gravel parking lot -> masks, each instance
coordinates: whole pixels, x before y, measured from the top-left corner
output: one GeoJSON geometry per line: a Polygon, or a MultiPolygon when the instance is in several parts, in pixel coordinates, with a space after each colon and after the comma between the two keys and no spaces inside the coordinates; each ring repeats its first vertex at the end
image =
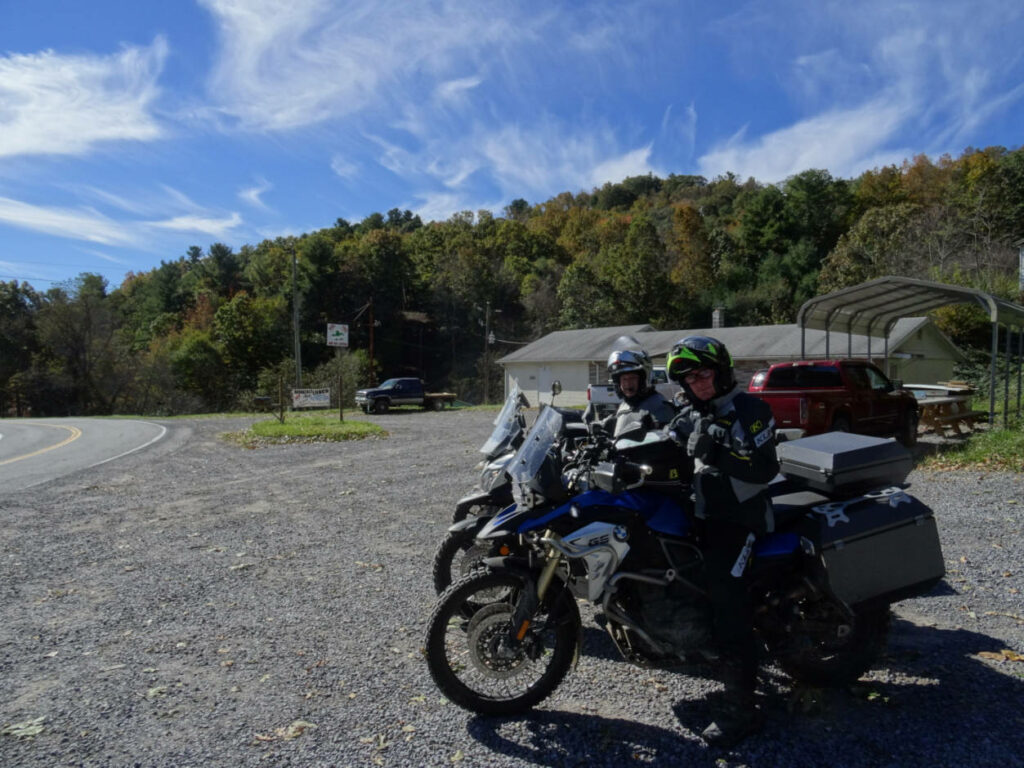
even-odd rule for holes
{"type": "Polygon", "coordinates": [[[166,440],[142,452],[27,492],[0,493],[0,585],[0,766],[681,766],[1023,766],[1024,745],[1024,474],[972,472],[912,473],[912,492],[935,509],[948,575],[932,595],[899,604],[887,656],[855,688],[796,697],[776,670],[763,669],[761,690],[768,728],[730,753],[707,749],[697,736],[708,716],[702,698],[718,684],[665,671],[640,669],[622,662],[599,626],[588,626],[581,663],[554,696],[527,719],[495,720],[473,716],[444,701],[431,682],[419,649],[433,600],[429,566],[455,500],[473,486],[478,447],[490,431],[491,412],[449,411],[438,413],[402,412],[366,417],[389,430],[389,438],[342,444],[304,444],[247,450],[219,439],[219,433],[246,427],[246,420],[173,420],[166,440]]]}

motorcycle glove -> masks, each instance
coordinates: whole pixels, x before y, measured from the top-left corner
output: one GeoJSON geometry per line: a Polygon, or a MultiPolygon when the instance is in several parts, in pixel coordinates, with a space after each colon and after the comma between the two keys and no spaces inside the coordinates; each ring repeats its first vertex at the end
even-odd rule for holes
{"type": "Polygon", "coordinates": [[[694,431],[694,423],[686,412],[676,415],[668,425],[668,433],[680,446],[685,446],[689,435],[694,431]]]}
{"type": "Polygon", "coordinates": [[[730,435],[728,429],[718,424],[712,424],[706,428],[707,433],[715,443],[726,446],[729,446],[731,442],[730,435]]]}
{"type": "Polygon", "coordinates": [[[688,456],[698,459],[705,464],[713,464],[714,455],[717,451],[717,445],[714,439],[708,432],[702,431],[695,431],[688,437],[686,449],[688,456]]]}

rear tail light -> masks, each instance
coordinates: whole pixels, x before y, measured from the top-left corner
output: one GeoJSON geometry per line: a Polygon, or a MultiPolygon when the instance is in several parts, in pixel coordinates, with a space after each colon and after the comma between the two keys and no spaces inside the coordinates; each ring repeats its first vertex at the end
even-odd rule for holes
{"type": "Polygon", "coordinates": [[[588,387],[587,392],[587,400],[590,401],[591,399],[591,389],[592,388],[588,387]]]}

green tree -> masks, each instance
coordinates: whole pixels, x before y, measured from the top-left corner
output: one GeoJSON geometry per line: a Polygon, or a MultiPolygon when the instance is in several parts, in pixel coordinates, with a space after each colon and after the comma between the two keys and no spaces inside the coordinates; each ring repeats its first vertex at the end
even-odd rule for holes
{"type": "Polygon", "coordinates": [[[45,371],[67,391],[66,403],[69,410],[82,414],[115,412],[120,398],[124,395],[132,379],[130,353],[118,334],[121,316],[116,298],[107,296],[107,281],[100,275],[84,273],[73,281],[48,291],[37,318],[40,351],[35,364],[37,371],[45,371]]]}
{"type": "Polygon", "coordinates": [[[20,416],[23,412],[25,394],[20,386],[9,387],[12,377],[29,369],[33,355],[37,350],[35,319],[41,304],[41,298],[29,284],[15,281],[7,282],[0,281],[0,415],[4,415],[10,407],[20,416]]]}
{"type": "Polygon", "coordinates": [[[218,410],[233,402],[235,393],[229,382],[229,372],[223,356],[210,331],[191,328],[187,328],[177,340],[169,357],[170,366],[175,378],[176,388],[197,397],[203,408],[209,410],[218,410]]]}

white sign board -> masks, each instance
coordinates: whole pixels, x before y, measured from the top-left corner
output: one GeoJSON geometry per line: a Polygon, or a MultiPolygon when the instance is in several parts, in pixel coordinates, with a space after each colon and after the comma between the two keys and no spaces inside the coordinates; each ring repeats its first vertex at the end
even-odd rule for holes
{"type": "Polygon", "coordinates": [[[327,324],[327,346],[349,347],[349,330],[347,324],[327,324]]]}
{"type": "Polygon", "coordinates": [[[324,388],[322,389],[292,389],[292,408],[330,408],[330,388],[324,388]]]}

